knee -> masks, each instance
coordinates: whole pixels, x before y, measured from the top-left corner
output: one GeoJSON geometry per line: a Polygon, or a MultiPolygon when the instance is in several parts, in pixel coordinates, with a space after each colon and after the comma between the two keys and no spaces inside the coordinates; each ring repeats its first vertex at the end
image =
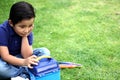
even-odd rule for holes
{"type": "Polygon", "coordinates": [[[7,68],[3,66],[0,66],[0,73],[3,73],[7,71],[7,68]]]}
{"type": "Polygon", "coordinates": [[[13,76],[17,73],[17,68],[14,68],[13,66],[2,60],[0,60],[0,79],[1,80],[1,78],[9,78],[13,76]]]}
{"type": "Polygon", "coordinates": [[[7,71],[8,70],[7,63],[5,61],[1,60],[0,61],[0,73],[3,73],[7,71]]]}
{"type": "Polygon", "coordinates": [[[9,69],[7,69],[9,68],[3,65],[0,65],[0,77],[2,78],[6,77],[5,78],[11,77],[9,75],[8,77],[8,73],[7,75],[9,69]]]}
{"type": "Polygon", "coordinates": [[[49,49],[48,49],[44,47],[40,48],[38,48],[33,51],[33,55],[34,54],[38,56],[46,55],[50,56],[50,52],[49,49]]]}
{"type": "Polygon", "coordinates": [[[42,47],[44,55],[48,55],[49,57],[50,53],[50,50],[44,47],[43,49],[42,47]]]}

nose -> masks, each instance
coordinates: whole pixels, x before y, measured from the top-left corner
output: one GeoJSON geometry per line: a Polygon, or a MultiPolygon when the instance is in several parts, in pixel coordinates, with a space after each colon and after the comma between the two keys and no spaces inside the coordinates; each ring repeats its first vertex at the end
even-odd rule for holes
{"type": "Polygon", "coordinates": [[[24,30],[24,33],[28,33],[29,32],[29,28],[26,27],[24,30]]]}

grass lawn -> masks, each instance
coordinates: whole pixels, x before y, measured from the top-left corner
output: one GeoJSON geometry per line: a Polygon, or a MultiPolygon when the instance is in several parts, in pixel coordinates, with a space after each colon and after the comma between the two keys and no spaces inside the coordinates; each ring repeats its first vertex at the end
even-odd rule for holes
{"type": "MultiPolygon", "coordinates": [[[[120,0],[25,0],[31,3],[35,7],[36,11],[36,16],[34,32],[34,42],[33,46],[34,48],[39,47],[47,47],[51,52],[51,56],[58,60],[59,61],[69,61],[79,63],[83,65],[83,68],[65,69],[61,70],[61,80],[120,80],[120,0]]],[[[20,0],[0,0],[0,23],[1,23],[8,18],[8,17],[10,6],[15,2],[20,0]]]]}

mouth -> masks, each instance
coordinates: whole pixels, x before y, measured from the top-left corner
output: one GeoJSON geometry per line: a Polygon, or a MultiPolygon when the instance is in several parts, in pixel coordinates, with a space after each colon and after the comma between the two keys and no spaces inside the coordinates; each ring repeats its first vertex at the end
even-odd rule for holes
{"type": "Polygon", "coordinates": [[[21,36],[25,36],[27,34],[18,34],[21,36]]]}

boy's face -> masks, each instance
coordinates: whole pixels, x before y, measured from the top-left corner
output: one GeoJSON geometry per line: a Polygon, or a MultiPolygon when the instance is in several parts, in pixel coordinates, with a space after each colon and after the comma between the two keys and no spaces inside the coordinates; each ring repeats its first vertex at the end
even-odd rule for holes
{"type": "Polygon", "coordinates": [[[26,19],[21,21],[21,22],[18,23],[13,26],[14,31],[18,34],[18,35],[23,37],[24,36],[28,36],[33,29],[34,25],[34,18],[30,18],[32,19],[27,19],[26,21],[26,19]]]}

